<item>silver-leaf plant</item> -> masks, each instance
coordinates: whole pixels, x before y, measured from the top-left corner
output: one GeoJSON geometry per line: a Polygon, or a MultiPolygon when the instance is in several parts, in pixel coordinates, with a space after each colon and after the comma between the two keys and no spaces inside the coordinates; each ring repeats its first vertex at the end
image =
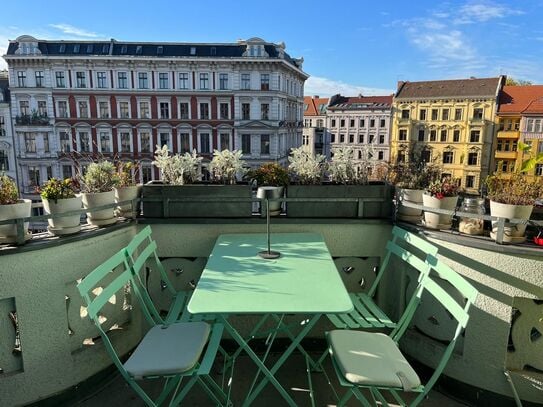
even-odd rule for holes
{"type": "Polygon", "coordinates": [[[177,154],[170,155],[169,152],[168,146],[165,145],[161,147],[157,145],[155,153],[155,160],[151,163],[160,169],[161,178],[164,182],[173,185],[180,185],[189,184],[197,181],[201,178],[201,174],[199,170],[202,161],[202,157],[198,157],[195,149],[192,154],[187,152],[183,155],[177,154]]]}
{"type": "Polygon", "coordinates": [[[227,149],[220,151],[214,150],[212,159],[209,165],[209,170],[214,180],[224,184],[235,184],[238,178],[240,179],[247,173],[248,169],[244,167],[244,163],[242,159],[243,151],[237,150],[231,151],[227,149]]]}
{"type": "Polygon", "coordinates": [[[288,167],[295,177],[294,181],[300,184],[320,184],[322,181],[325,168],[325,156],[320,154],[313,156],[309,150],[306,147],[302,146],[300,147],[291,149],[291,153],[288,159],[290,163],[288,167]]]}

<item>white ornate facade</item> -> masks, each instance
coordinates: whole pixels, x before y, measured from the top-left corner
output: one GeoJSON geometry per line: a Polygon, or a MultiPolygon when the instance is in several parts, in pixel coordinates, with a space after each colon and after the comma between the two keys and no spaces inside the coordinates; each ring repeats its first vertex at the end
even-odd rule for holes
{"type": "Polygon", "coordinates": [[[15,180],[17,179],[14,149],[13,129],[11,121],[10,103],[8,87],[7,72],[0,72],[0,174],[5,174],[15,180]]]}

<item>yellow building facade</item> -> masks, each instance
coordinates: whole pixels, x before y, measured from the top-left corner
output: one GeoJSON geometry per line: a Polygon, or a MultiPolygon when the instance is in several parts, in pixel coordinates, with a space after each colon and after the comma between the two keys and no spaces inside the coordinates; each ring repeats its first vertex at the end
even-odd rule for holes
{"type": "Polygon", "coordinates": [[[412,150],[420,151],[423,160],[442,166],[443,176],[452,176],[467,193],[478,194],[485,178],[493,169],[491,165],[493,161],[493,142],[496,126],[495,119],[497,111],[499,93],[505,82],[505,77],[491,78],[416,82],[399,82],[392,109],[393,118],[391,140],[391,163],[409,161],[412,150]]]}

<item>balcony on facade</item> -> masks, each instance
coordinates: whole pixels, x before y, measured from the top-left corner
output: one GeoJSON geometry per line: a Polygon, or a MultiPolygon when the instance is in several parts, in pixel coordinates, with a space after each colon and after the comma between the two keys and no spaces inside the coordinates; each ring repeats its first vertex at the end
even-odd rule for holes
{"type": "Polygon", "coordinates": [[[50,118],[45,114],[32,113],[34,114],[29,114],[17,115],[15,118],[15,125],[20,126],[50,126],[50,118]]]}
{"type": "Polygon", "coordinates": [[[517,152],[515,151],[496,151],[495,153],[495,157],[496,159],[509,160],[515,160],[517,157],[517,152]]]}
{"type": "Polygon", "coordinates": [[[520,137],[520,131],[518,130],[499,130],[497,133],[497,138],[502,139],[519,139],[520,137]]]}

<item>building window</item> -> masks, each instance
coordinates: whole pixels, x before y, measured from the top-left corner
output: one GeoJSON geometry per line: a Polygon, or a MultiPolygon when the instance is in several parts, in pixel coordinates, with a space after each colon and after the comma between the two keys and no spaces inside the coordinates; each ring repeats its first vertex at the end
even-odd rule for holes
{"type": "Polygon", "coordinates": [[[261,155],[269,155],[270,153],[270,135],[268,134],[263,134],[265,135],[261,135],[261,147],[260,151],[261,155]]]}
{"type": "Polygon", "coordinates": [[[269,90],[270,76],[269,74],[261,74],[261,90],[269,90]]]}
{"type": "Polygon", "coordinates": [[[399,132],[399,138],[398,136],[399,141],[406,141],[407,139],[407,130],[405,129],[400,129],[399,132]]]}
{"type": "Polygon", "coordinates": [[[477,165],[478,161],[478,153],[476,152],[471,152],[469,153],[468,154],[468,165],[477,165]]]}
{"type": "Polygon", "coordinates": [[[403,109],[401,112],[401,119],[409,119],[410,117],[410,110],[408,109],[403,109]]]}
{"type": "Polygon", "coordinates": [[[76,87],[79,88],[86,88],[86,77],[85,72],[79,71],[77,72],[76,73],[76,87]]]}
{"type": "Polygon", "coordinates": [[[250,90],[250,74],[244,73],[242,73],[241,76],[241,89],[244,90],[250,90]]]}
{"type": "Polygon", "coordinates": [[[379,144],[384,144],[385,140],[385,135],[381,134],[380,136],[379,134],[379,144]]]}
{"type": "Polygon", "coordinates": [[[438,109],[432,109],[431,114],[431,120],[438,120],[438,109]]]}
{"type": "Polygon", "coordinates": [[[210,142],[211,141],[209,133],[200,133],[199,136],[199,147],[200,153],[204,154],[208,154],[211,153],[211,149],[210,142]]]}
{"type": "Polygon", "coordinates": [[[97,72],[97,88],[106,88],[107,86],[107,79],[106,72],[97,72]]]}
{"type": "Polygon", "coordinates": [[[128,83],[127,72],[118,72],[118,88],[121,89],[128,89],[128,83]]]}
{"type": "Polygon", "coordinates": [[[354,143],[354,134],[349,134],[349,143],[354,143]]]}
{"type": "Polygon", "coordinates": [[[375,135],[371,134],[373,135],[369,135],[369,137],[368,144],[372,144],[374,143],[375,135]]]}
{"type": "Polygon", "coordinates": [[[65,153],[69,153],[71,151],[71,147],[72,143],[70,134],[66,131],[61,131],[59,134],[60,142],[61,152],[65,153]]]}
{"type": "Polygon", "coordinates": [[[370,119],[370,126],[368,127],[373,128],[375,127],[375,119],[370,119]]]}
{"type": "Polygon", "coordinates": [[[363,128],[364,126],[365,128],[365,119],[360,119],[359,127],[363,128]]]}
{"type": "Polygon", "coordinates": [[[266,104],[261,104],[261,120],[269,120],[269,104],[265,103],[266,104]]]}
{"type": "Polygon", "coordinates": [[[44,75],[43,71],[35,71],[35,77],[36,87],[43,87],[45,86],[44,79],[44,75]]]}
{"type": "Polygon", "coordinates": [[[140,101],[139,104],[139,110],[140,118],[146,119],[150,117],[149,102],[145,101],[140,101]]]}
{"type": "Polygon", "coordinates": [[[478,130],[472,130],[470,133],[470,143],[479,143],[480,137],[480,131],[478,130]]]}
{"type": "Polygon", "coordinates": [[[169,109],[169,103],[167,102],[160,102],[159,104],[160,114],[160,118],[163,119],[168,119],[170,118],[169,109]]]}
{"type": "Polygon", "coordinates": [[[323,126],[323,119],[317,119],[316,123],[316,127],[318,128],[322,128],[323,126]]]}
{"type": "Polygon", "coordinates": [[[138,75],[138,85],[139,89],[147,89],[149,88],[148,77],[148,73],[146,72],[139,72],[138,75]]]}
{"type": "Polygon", "coordinates": [[[383,160],[384,158],[384,153],[383,151],[379,151],[378,154],[378,160],[383,160]]]}
{"type": "Polygon", "coordinates": [[[251,135],[249,134],[243,134],[241,135],[242,153],[245,154],[251,154],[251,135]]]}
{"type": "Polygon", "coordinates": [[[454,130],[453,131],[453,142],[459,142],[460,140],[460,130],[456,129],[454,130]]]}
{"type": "Polygon", "coordinates": [[[345,127],[345,121],[344,119],[340,119],[340,127],[343,128],[345,127]]]}
{"type": "Polygon", "coordinates": [[[453,162],[453,152],[448,151],[444,151],[446,152],[443,152],[443,164],[452,164],[453,162]]]}
{"type": "Polygon", "coordinates": [[[200,79],[200,89],[205,90],[209,89],[209,74],[207,73],[200,73],[199,77],[200,79]]]}
{"type": "Polygon", "coordinates": [[[427,148],[425,148],[421,153],[421,161],[425,163],[429,163],[431,159],[431,150],[427,148]]]}
{"type": "Polygon", "coordinates": [[[340,134],[340,138],[339,141],[340,143],[344,143],[345,141],[345,134],[340,134]]]}
{"type": "Polygon", "coordinates": [[[384,119],[380,119],[380,128],[384,128],[386,124],[386,120],[384,119]]]}
{"type": "Polygon", "coordinates": [[[330,141],[331,143],[335,143],[336,141],[336,134],[332,133],[330,137],[330,141]]]}
{"type": "Polygon", "coordinates": [[[160,73],[159,74],[159,89],[169,89],[169,77],[168,73],[164,73],[162,72],[160,73]]]}
{"type": "Polygon", "coordinates": [[[475,176],[471,175],[467,175],[466,178],[466,188],[474,188],[475,186],[475,176]]]}
{"type": "Polygon", "coordinates": [[[79,101],[78,103],[79,113],[79,117],[82,118],[87,118],[89,117],[88,104],[86,101],[79,101]]]}
{"type": "Polygon", "coordinates": [[[149,153],[150,151],[151,144],[150,137],[150,133],[148,132],[141,132],[140,135],[140,152],[145,153],[149,153]]]}
{"type": "Polygon", "coordinates": [[[535,175],[538,176],[543,176],[543,164],[537,164],[535,168],[535,175]]]}
{"type": "Polygon", "coordinates": [[[222,90],[227,90],[228,88],[228,74],[226,73],[220,73],[219,76],[219,89],[222,90]]]}
{"type": "Polygon", "coordinates": [[[427,110],[425,109],[421,109],[419,112],[419,120],[426,120],[426,116],[427,110]]]}
{"type": "Polygon", "coordinates": [[[449,109],[443,109],[442,112],[442,120],[445,121],[449,119],[449,109]]]}
{"type": "Polygon", "coordinates": [[[18,83],[18,87],[26,87],[26,72],[24,71],[18,71],[17,73],[18,83]]]}
{"type": "Polygon", "coordinates": [[[404,151],[400,151],[399,153],[398,151],[397,162],[400,163],[404,163],[406,160],[406,155],[404,151]]]}
{"type": "Polygon", "coordinates": [[[44,152],[48,152],[50,151],[49,140],[49,134],[46,132],[44,132],[43,135],[43,140],[44,152]]]}
{"type": "Polygon", "coordinates": [[[25,145],[25,151],[28,153],[35,153],[36,151],[36,146],[35,133],[26,132],[24,133],[25,145]]]}
{"type": "Polygon", "coordinates": [[[56,83],[56,87],[61,88],[65,88],[66,86],[65,77],[65,73],[62,71],[59,71],[55,72],[56,83]]]}
{"type": "Polygon", "coordinates": [[[354,127],[355,125],[355,121],[356,120],[352,119],[350,121],[350,127],[354,127]]]}
{"type": "Polygon", "coordinates": [[[179,89],[189,89],[189,74],[187,73],[179,73],[179,89]]]}
{"type": "Polygon", "coordinates": [[[67,102],[65,101],[59,101],[57,102],[58,110],[58,117],[63,118],[67,118],[68,116],[67,102]]]}
{"type": "Polygon", "coordinates": [[[226,120],[224,119],[229,119],[229,104],[227,103],[220,103],[219,107],[219,111],[220,119],[226,120]]]}
{"type": "Polygon", "coordinates": [[[28,168],[29,182],[30,186],[35,187],[39,185],[40,183],[40,174],[39,167],[35,166],[29,166],[28,168]]]}
{"type": "Polygon", "coordinates": [[[476,120],[482,120],[483,118],[483,108],[474,108],[473,115],[473,119],[476,120]]]}
{"type": "Polygon", "coordinates": [[[180,119],[189,119],[189,103],[183,102],[179,104],[179,115],[180,119]]]}
{"type": "Polygon", "coordinates": [[[331,127],[336,127],[336,121],[335,119],[331,119],[331,127]]]}
{"type": "Polygon", "coordinates": [[[63,179],[72,178],[73,174],[72,167],[71,165],[62,165],[62,175],[63,179]]]}
{"type": "Polygon", "coordinates": [[[358,143],[360,144],[364,143],[364,134],[359,134],[358,139],[358,143]]]}
{"type": "Polygon", "coordinates": [[[170,147],[170,133],[166,133],[162,132],[159,135],[159,139],[160,145],[161,147],[166,146],[170,147]]]}
{"type": "Polygon", "coordinates": [[[180,153],[183,154],[187,152],[190,152],[191,148],[190,147],[190,140],[189,133],[180,133],[180,153]]]}
{"type": "Polygon", "coordinates": [[[99,104],[99,112],[100,118],[106,119],[104,118],[109,118],[109,103],[105,101],[100,101],[99,104]]]}
{"type": "Polygon", "coordinates": [[[79,139],[79,151],[82,152],[89,152],[91,151],[91,147],[89,133],[87,132],[80,132],[78,133],[79,139]]]}
{"type": "Polygon", "coordinates": [[[230,133],[220,133],[220,143],[219,147],[221,151],[232,148],[231,147],[230,137],[230,133]]]}
{"type": "Polygon", "coordinates": [[[446,129],[442,129],[440,132],[440,141],[442,142],[446,142],[447,140],[447,131],[446,129]]]}
{"type": "Polygon", "coordinates": [[[29,105],[29,101],[24,101],[24,100],[19,102],[19,106],[20,114],[23,115],[28,115],[30,112],[29,105]]]}
{"type": "Polygon", "coordinates": [[[47,105],[46,101],[38,101],[38,114],[43,117],[47,117],[47,105]]]}
{"type": "Polygon", "coordinates": [[[110,153],[112,152],[111,143],[111,137],[109,133],[107,132],[101,132],[99,133],[100,141],[100,151],[103,153],[110,153]]]}
{"type": "Polygon", "coordinates": [[[126,101],[120,101],[119,104],[119,110],[120,118],[128,118],[130,117],[129,110],[129,103],[126,101]]]}
{"type": "Polygon", "coordinates": [[[248,103],[242,103],[242,120],[250,120],[250,104],[248,103]]]}
{"type": "Polygon", "coordinates": [[[130,133],[128,132],[122,132],[120,133],[121,147],[121,153],[126,153],[131,152],[131,148],[130,133]]]}
{"type": "Polygon", "coordinates": [[[210,119],[209,110],[209,104],[207,103],[200,103],[200,119],[203,120],[208,120],[210,119]]]}
{"type": "Polygon", "coordinates": [[[433,129],[430,130],[430,134],[429,141],[431,142],[435,142],[437,139],[437,130],[433,129]]]}
{"type": "Polygon", "coordinates": [[[455,111],[455,119],[453,120],[458,121],[462,120],[462,109],[460,108],[456,108],[455,111]]]}
{"type": "Polygon", "coordinates": [[[418,134],[418,141],[421,142],[425,140],[425,130],[423,129],[419,129],[418,134]]]}
{"type": "Polygon", "coordinates": [[[142,183],[147,183],[152,180],[152,169],[150,165],[142,165],[141,169],[142,183]]]}

